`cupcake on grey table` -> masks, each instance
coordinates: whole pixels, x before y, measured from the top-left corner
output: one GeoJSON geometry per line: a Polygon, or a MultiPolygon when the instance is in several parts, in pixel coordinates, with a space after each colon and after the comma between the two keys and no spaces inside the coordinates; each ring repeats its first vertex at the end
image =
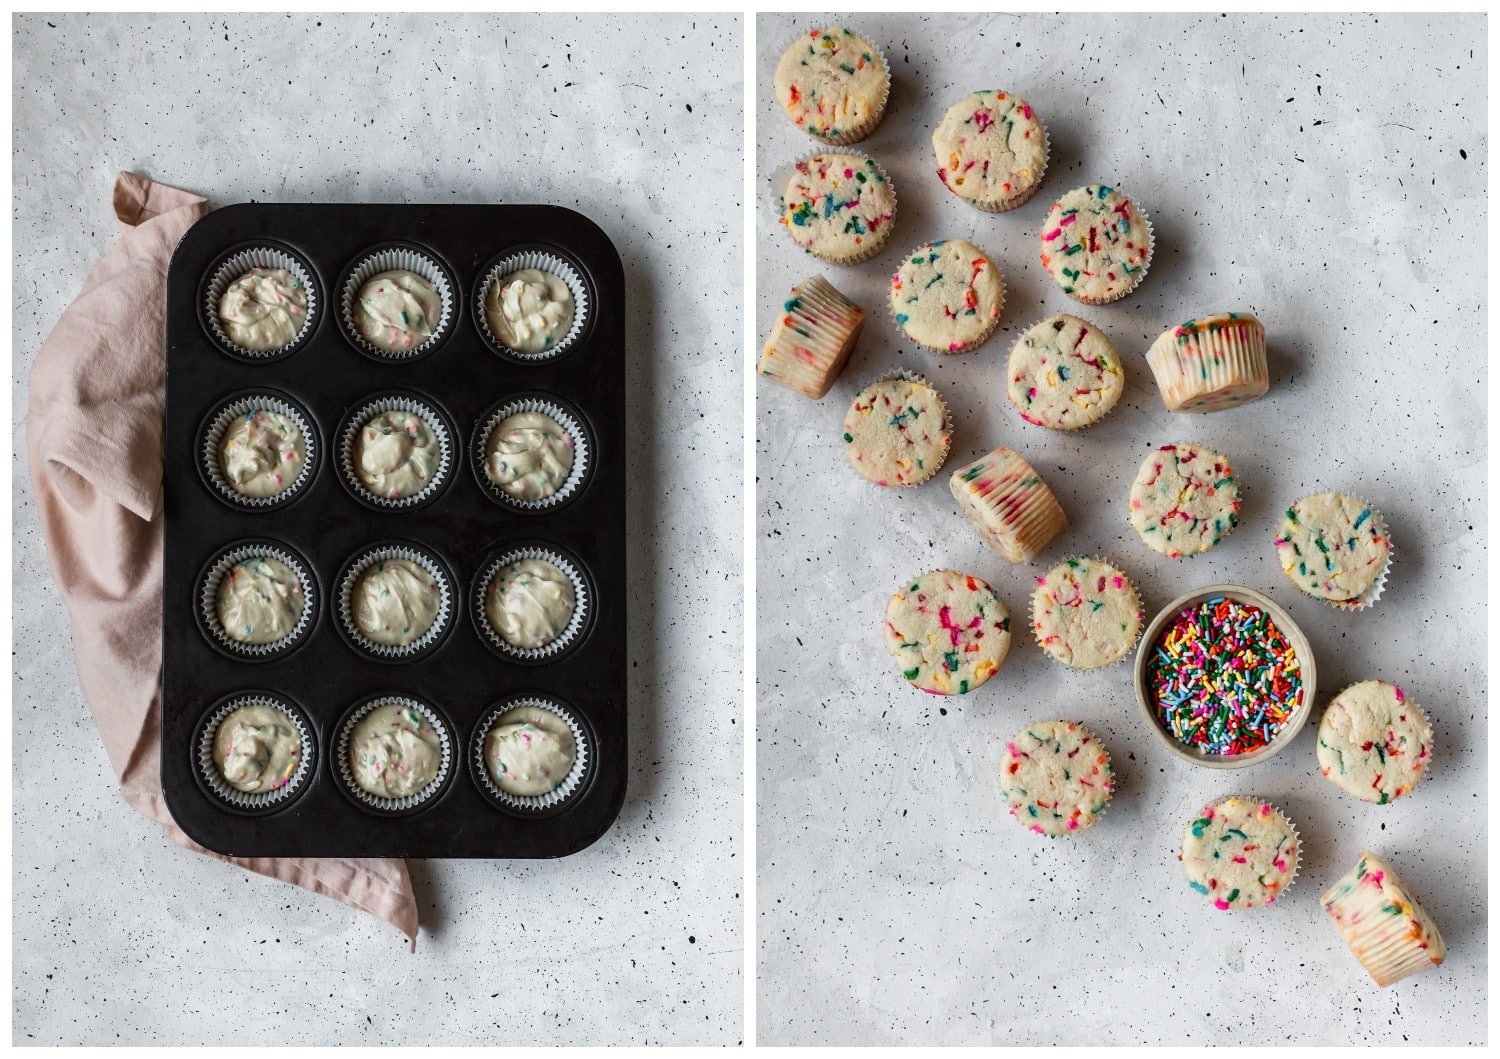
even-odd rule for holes
{"type": "Polygon", "coordinates": [[[216,612],[219,624],[225,635],[237,642],[252,645],[273,643],[291,634],[301,620],[306,603],[300,576],[286,564],[271,556],[263,555],[246,558],[229,567],[220,580],[216,594],[216,612]]]}
{"type": "Polygon", "coordinates": [[[349,765],[351,778],[363,791],[381,798],[392,799],[409,797],[420,793],[438,778],[443,763],[441,738],[424,712],[407,703],[394,699],[377,706],[356,723],[349,737],[349,765]]]}
{"type": "Polygon", "coordinates": [[[500,791],[518,797],[538,797],[561,787],[573,770],[577,757],[576,741],[568,724],[558,715],[538,707],[522,706],[500,715],[488,731],[484,745],[484,763],[490,779],[500,791]]]}
{"type": "Polygon", "coordinates": [[[253,498],[274,497],[292,487],[302,474],[306,459],[307,443],[297,422],[287,415],[268,409],[257,409],[238,417],[225,428],[219,446],[220,468],[226,484],[238,495],[253,498]]]}
{"type": "Polygon", "coordinates": [[[378,273],[363,283],[357,294],[349,321],[358,335],[379,349],[392,352],[405,352],[420,346],[434,335],[442,316],[442,298],[435,286],[425,278],[408,270],[398,269],[378,273]]]}
{"type": "Polygon", "coordinates": [[[213,761],[225,783],[243,793],[257,794],[275,790],[287,784],[297,772],[303,753],[302,739],[298,728],[285,713],[267,704],[251,703],[236,708],[218,724],[213,743],[213,761]]]}
{"type": "Polygon", "coordinates": [[[485,320],[491,334],[512,351],[535,356],[552,349],[569,335],[573,325],[575,309],[573,294],[564,278],[537,268],[526,268],[500,277],[490,284],[485,295],[485,320]]]}
{"type": "Polygon", "coordinates": [[[225,337],[242,349],[258,352],[276,350],[293,342],[301,332],[307,319],[308,301],[307,291],[297,276],[285,269],[257,266],[227,285],[218,305],[218,318],[225,337]]]}
{"type": "Polygon", "coordinates": [[[542,412],[520,411],[504,419],[492,429],[487,440],[484,470],[490,481],[503,492],[514,499],[528,501],[547,499],[563,488],[574,466],[575,442],[557,421],[542,412]]]}
{"type": "Polygon", "coordinates": [[[378,560],[368,567],[353,587],[350,599],[350,611],[357,632],[371,642],[382,646],[403,647],[414,643],[426,635],[440,613],[442,600],[441,586],[431,572],[418,563],[407,559],[390,558],[378,560]]]}

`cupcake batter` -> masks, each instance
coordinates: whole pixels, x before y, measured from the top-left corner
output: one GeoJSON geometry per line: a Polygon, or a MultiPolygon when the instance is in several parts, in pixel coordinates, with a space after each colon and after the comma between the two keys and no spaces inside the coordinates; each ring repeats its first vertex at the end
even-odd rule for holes
{"type": "Polygon", "coordinates": [[[566,722],[550,711],[535,707],[518,707],[500,716],[486,736],[484,750],[486,767],[493,782],[503,792],[522,797],[533,797],[545,794],[561,786],[573,769],[576,759],[576,746],[573,734],[566,722]]]}
{"type": "Polygon", "coordinates": [[[377,707],[355,725],[350,738],[350,764],[355,782],[360,788],[379,797],[398,798],[412,795],[426,788],[436,777],[441,764],[441,739],[422,712],[398,702],[391,702],[377,707]]]}
{"type": "Polygon", "coordinates": [[[1283,570],[1297,587],[1312,597],[1335,602],[1354,601],[1369,591],[1386,568],[1390,549],[1382,519],[1373,509],[1356,498],[1335,492],[1325,492],[1299,500],[1286,511],[1274,544],[1283,570]]]}
{"type": "Polygon", "coordinates": [[[965,239],[939,240],[919,248],[905,259],[893,277],[890,292],[890,306],[895,322],[909,338],[924,348],[946,353],[963,353],[977,347],[992,333],[999,319],[1005,296],[999,271],[978,247],[965,239]]]}
{"type": "Polygon", "coordinates": [[[261,352],[278,349],[292,342],[300,333],[307,319],[308,294],[299,279],[287,269],[256,267],[229,284],[220,299],[218,313],[225,336],[236,345],[244,349],[261,352]]]}
{"type": "Polygon", "coordinates": [[[296,573],[285,564],[270,556],[258,556],[240,561],[225,572],[218,587],[216,599],[219,624],[226,635],[237,642],[259,645],[275,642],[290,634],[300,620],[305,604],[302,584],[296,573]]]}
{"type": "Polygon", "coordinates": [[[898,660],[903,676],[920,690],[935,694],[965,694],[983,684],[1000,669],[1011,643],[1009,613],[988,584],[973,576],[943,568],[922,575],[899,590],[889,601],[885,617],[885,638],[889,653],[898,660]]]}
{"type": "Polygon", "coordinates": [[[524,411],[508,417],[493,428],[487,443],[486,474],[494,484],[511,497],[522,500],[539,500],[552,496],[566,483],[574,462],[574,442],[554,419],[540,412],[524,411]]]}
{"type": "Polygon", "coordinates": [[[442,300],[435,286],[422,276],[407,270],[391,270],[376,274],[364,283],[358,292],[351,319],[355,332],[377,347],[387,351],[407,351],[419,346],[431,338],[441,318],[442,300]]]}
{"type": "Polygon", "coordinates": [[[1066,560],[1038,579],[1032,599],[1033,628],[1038,642],[1052,658],[1073,669],[1090,670],[1113,664],[1126,655],[1140,633],[1144,617],[1137,592],[1122,572],[1098,558],[1081,557],[1066,560]]]}
{"type": "Polygon", "coordinates": [[[405,646],[415,642],[427,633],[440,611],[441,593],[439,584],[423,566],[412,561],[398,558],[376,561],[359,579],[352,592],[351,607],[356,627],[361,634],[374,643],[389,646],[405,646]]]}
{"type": "Polygon", "coordinates": [[[1271,805],[1250,798],[1230,797],[1205,807],[1185,832],[1180,858],[1191,886],[1221,910],[1252,908],[1273,902],[1294,879],[1298,866],[1299,844],[1293,825],[1271,805]]]}
{"type": "Polygon", "coordinates": [[[551,348],[568,335],[574,319],[574,301],[572,292],[562,277],[530,267],[504,276],[491,283],[486,293],[485,308],[486,320],[492,334],[509,348],[519,353],[536,354],[551,348]]]}
{"type": "Polygon", "coordinates": [[[1041,262],[1065,293],[1088,304],[1103,304],[1125,296],[1139,283],[1150,263],[1152,238],[1146,220],[1130,200],[1110,186],[1090,185],[1070,191],[1053,205],[1041,233],[1041,262]]]}
{"type": "Polygon", "coordinates": [[[1237,524],[1240,505],[1239,490],[1226,455],[1195,445],[1169,443],[1151,454],[1142,464],[1129,492],[1129,522],[1148,546],[1172,559],[1204,552],[1221,541],[1237,524]]]}
{"type": "Polygon", "coordinates": [[[1433,730],[1423,712],[1407,698],[1400,686],[1380,680],[1367,680],[1344,689],[1327,707],[1318,728],[1316,753],[1322,775],[1348,793],[1371,803],[1386,804],[1410,792],[1421,780],[1432,757],[1433,730]]]}
{"type": "Polygon", "coordinates": [[[536,649],[551,643],[568,627],[575,609],[574,586],[566,574],[555,565],[543,559],[527,558],[511,563],[494,575],[487,594],[486,613],[491,628],[508,643],[517,648],[536,649]]]}
{"type": "Polygon", "coordinates": [[[1114,783],[1111,759],[1096,737],[1080,724],[1058,720],[1029,724],[1010,741],[1000,769],[1002,789],[1013,815],[1031,831],[1053,837],[1091,827],[1110,799],[1114,783]]]}
{"type": "Polygon", "coordinates": [[[1077,430],[1095,423],[1113,408],[1124,389],[1122,362],[1111,343],[1098,328],[1078,317],[1067,314],[1055,314],[1032,327],[1021,336],[1011,351],[1008,366],[1007,396],[1026,422],[1053,429],[1077,430]]]}
{"type": "Polygon", "coordinates": [[[354,454],[357,474],[362,484],[376,496],[397,499],[418,494],[430,482],[439,462],[440,444],[429,425],[422,417],[407,411],[392,409],[376,415],[361,428],[354,454]]]}
{"type": "Polygon", "coordinates": [[[300,428],[291,418],[275,411],[258,409],[236,418],[226,429],[220,444],[220,466],[226,481],[235,492],[246,497],[263,498],[277,495],[293,486],[305,467],[306,444],[300,428]]]}
{"type": "Polygon", "coordinates": [[[213,760],[228,786],[245,793],[264,793],[284,786],[298,770],[302,753],[301,736],[293,722],[280,710],[266,704],[247,704],[234,710],[220,722],[214,738],[213,760]]]}
{"type": "Polygon", "coordinates": [[[950,191],[979,208],[994,212],[1013,210],[1026,202],[1039,187],[1048,159],[1047,135],[1031,106],[1024,99],[1003,91],[976,91],[953,105],[931,137],[939,178],[950,191]]]}

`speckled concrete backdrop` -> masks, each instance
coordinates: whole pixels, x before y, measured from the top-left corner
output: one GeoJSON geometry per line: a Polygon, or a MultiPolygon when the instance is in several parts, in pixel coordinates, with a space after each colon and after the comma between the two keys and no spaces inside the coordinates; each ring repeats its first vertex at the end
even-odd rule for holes
{"type": "Polygon", "coordinates": [[[1263,17],[932,16],[864,14],[847,18],[887,52],[895,79],[885,123],[860,145],[889,169],[900,197],[892,244],[870,265],[839,269],[802,254],[776,225],[774,172],[816,148],[776,108],[770,79],[783,44],[818,16],[757,19],[757,325],[768,327],[788,286],[817,271],[875,313],[847,374],[821,403],[758,381],[758,1034],[763,1043],[1479,1043],[1486,1038],[1485,408],[1486,27],[1484,17],[1263,17]],[[1272,763],[1228,776],[1179,763],[1157,747],[1137,717],[1128,668],[1072,675],[1019,639],[998,678],[967,698],[928,698],[904,685],[882,645],[880,614],[900,579],[947,564],[989,579],[1026,630],[1032,577],[1080,551],[1110,555],[1138,580],[1150,614],[1192,587],[1230,579],[1271,593],[1308,632],[1319,664],[1320,699],[1369,675],[1400,681],[1431,713],[1438,743],[1431,776],[1410,798],[1386,808],[1357,803],[1316,774],[1313,726],[1272,763]],[[927,373],[955,414],[952,468],[1003,442],[1021,449],[1058,494],[1072,524],[1031,567],[1014,567],[985,549],[951,502],[944,474],[916,490],[880,492],[848,468],[836,430],[857,386],[898,365],[927,373]],[[1053,139],[1051,166],[1039,196],[1012,214],[982,215],[944,191],[932,171],[930,133],[952,101],[979,87],[1015,90],[1036,106],[1053,139]],[[1279,512],[1299,496],[1333,486],[1357,491],[1386,512],[1399,559],[1373,613],[1345,615],[1301,595],[1282,577],[1270,546],[1279,512]],[[1236,790],[1271,798],[1301,826],[1306,854],[1298,882],[1275,907],[1220,914],[1188,890],[1174,855],[1191,811],[1236,790]],[[904,251],[941,236],[972,238],[997,258],[1011,290],[999,333],[974,355],[946,359],[901,346],[884,311],[887,279],[904,251]],[[1060,716],[1086,721],[1115,754],[1120,786],[1108,816],[1088,834],[1048,843],[1004,814],[995,770],[1005,741],[1027,720],[1060,716]],[[1128,361],[1126,395],[1103,424],[1075,436],[1025,425],[1003,396],[1003,365],[1018,330],[1058,310],[1080,311],[1107,331],[1128,361]],[[1115,306],[1080,310],[1039,268],[1035,239],[1051,202],[1066,189],[1101,179],[1134,194],[1156,224],[1156,260],[1140,291],[1115,306]],[[1177,564],[1148,551],[1124,523],[1127,483],[1151,446],[1197,440],[1231,455],[1246,494],[1241,528],[1208,555],[1177,564]],[[1390,856],[1437,920],[1450,946],[1446,965],[1377,991],[1325,921],[1317,898],[1365,846],[1390,856]],[[1273,381],[1268,398],[1246,409],[1197,418],[1164,413],[1143,357],[1151,338],[1180,320],[1222,309],[1249,309],[1269,328],[1273,381]]]}
{"type": "Polygon", "coordinates": [[[65,14],[14,19],[14,408],[16,650],[13,767],[13,1030],[15,1043],[585,1043],[731,1043],[742,1038],[740,637],[742,507],[721,471],[740,461],[740,382],[723,368],[740,350],[741,22],[737,17],[97,16],[65,14]],[[558,862],[438,861],[413,863],[424,931],[415,957],[389,926],[328,900],[183,851],[120,800],[76,684],[64,611],[49,579],[25,470],[22,427],[29,366],[41,339],[115,236],[109,187],[122,167],[194,189],[220,204],[249,200],[558,202],[590,214],[613,239],[626,264],[631,398],[632,771],[627,803],[612,832],[585,853],[558,862]],[[691,167],[692,181],[661,181],[691,167]]]}

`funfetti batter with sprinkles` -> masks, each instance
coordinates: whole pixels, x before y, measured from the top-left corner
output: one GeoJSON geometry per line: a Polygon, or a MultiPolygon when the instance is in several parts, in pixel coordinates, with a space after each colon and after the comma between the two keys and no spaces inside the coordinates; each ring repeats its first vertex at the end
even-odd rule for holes
{"type": "Polygon", "coordinates": [[[1219,910],[1246,909],[1273,903],[1296,878],[1301,846],[1293,824],[1273,806],[1254,798],[1230,797],[1205,807],[1189,824],[1183,840],[1180,858],[1192,889],[1201,894],[1219,910]]]}
{"type": "Polygon", "coordinates": [[[1431,917],[1424,911],[1388,862],[1370,851],[1362,851],[1353,869],[1322,895],[1321,904],[1347,947],[1381,989],[1415,973],[1439,965],[1445,960],[1445,943],[1431,917]]]}
{"type": "Polygon", "coordinates": [[[859,474],[876,485],[892,487],[914,486],[928,480],[941,468],[949,449],[952,437],[946,408],[936,389],[914,374],[897,373],[870,383],[857,393],[845,416],[842,435],[848,460],[859,474]]]}
{"type": "Polygon", "coordinates": [[[1130,199],[1108,185],[1095,184],[1069,191],[1053,205],[1041,231],[1041,262],[1065,293],[1087,304],[1105,304],[1128,295],[1143,279],[1151,261],[1152,233],[1145,217],[1130,199]]]}
{"type": "Polygon", "coordinates": [[[1010,211],[1026,203],[1040,186],[1048,162],[1048,141],[1045,129],[1029,103],[1016,95],[998,90],[975,91],[953,105],[932,135],[938,177],[951,192],[972,205],[990,212],[1010,211]]]}
{"type": "Polygon", "coordinates": [[[890,305],[895,323],[917,345],[941,353],[965,353],[975,348],[992,333],[999,320],[1004,301],[1004,285],[998,269],[978,247],[967,240],[957,239],[929,243],[908,254],[891,280],[890,305]]]}
{"type": "Polygon", "coordinates": [[[1426,716],[1398,685],[1384,681],[1367,679],[1342,690],[1326,708],[1317,734],[1317,757],[1322,775],[1346,792],[1366,801],[1384,805],[1410,792],[1421,780],[1432,759],[1433,732],[1426,716]]]}
{"type": "Polygon", "coordinates": [[[255,645],[273,643],[289,635],[301,619],[306,603],[300,577],[290,567],[271,556],[259,555],[239,561],[224,573],[216,593],[216,614],[223,632],[233,641],[255,645]]]}
{"type": "Polygon", "coordinates": [[[1113,792],[1114,778],[1110,757],[1098,739],[1081,724],[1059,720],[1029,724],[1008,743],[1000,769],[1002,791],[1015,818],[1031,831],[1051,837],[1088,829],[1105,809],[1113,792]]]}
{"type": "Polygon", "coordinates": [[[350,320],[355,331],[367,341],[381,350],[402,352],[416,349],[432,337],[442,313],[442,299],[435,286],[423,277],[413,272],[398,269],[375,274],[360,287],[350,320]]]}
{"type": "Polygon", "coordinates": [[[856,264],[879,253],[890,233],[896,208],[895,191],[884,171],[873,159],[857,154],[825,152],[798,162],[784,190],[781,202],[781,221],[795,242],[813,255],[836,264],[856,264]]]}
{"type": "Polygon", "coordinates": [[[1123,366],[1110,340],[1095,326],[1078,317],[1063,313],[1046,318],[1023,333],[1014,345],[1007,365],[1007,396],[1026,422],[1057,430],[1077,430],[1097,422],[1114,407],[1124,389],[1123,366]]]}
{"type": "Polygon", "coordinates": [[[308,296],[299,279],[286,269],[255,267],[229,284],[219,302],[218,314],[225,336],[239,348],[260,352],[275,350],[289,344],[297,338],[307,321],[308,296]]]}
{"type": "Polygon", "coordinates": [[[268,409],[256,409],[236,419],[224,432],[220,445],[220,467],[227,483],[234,492],[245,497],[263,498],[277,495],[291,488],[303,473],[306,459],[306,443],[299,425],[290,417],[268,409]]]}
{"type": "Polygon", "coordinates": [[[1067,559],[1037,579],[1032,598],[1033,630],[1038,643],[1053,659],[1072,669],[1091,670],[1114,664],[1125,657],[1141,632],[1144,616],[1138,593],[1123,572],[1101,559],[1083,556],[1067,559]]]}
{"type": "Polygon", "coordinates": [[[891,597],[886,609],[884,631],[888,650],[898,663],[903,677],[924,692],[946,695],[965,694],[979,687],[999,670],[1011,643],[1009,612],[988,584],[976,577],[949,569],[938,569],[910,581],[891,597]]]}
{"type": "Polygon", "coordinates": [[[1180,443],[1161,446],[1143,461],[1129,493],[1128,521],[1150,548],[1172,559],[1202,553],[1220,542],[1237,525],[1240,506],[1239,488],[1226,455],[1199,445],[1180,443]]]}
{"type": "Polygon", "coordinates": [[[797,37],[784,52],[773,77],[776,98],[793,123],[818,140],[835,145],[854,143],[866,137],[878,125],[884,113],[890,85],[890,71],[880,50],[863,38],[840,25],[813,29],[797,37]]]}
{"type": "Polygon", "coordinates": [[[1389,565],[1390,545],[1383,519],[1371,506],[1354,497],[1330,491],[1303,498],[1287,509],[1274,542],[1282,571],[1302,592],[1347,610],[1367,606],[1368,596],[1389,565]]]}

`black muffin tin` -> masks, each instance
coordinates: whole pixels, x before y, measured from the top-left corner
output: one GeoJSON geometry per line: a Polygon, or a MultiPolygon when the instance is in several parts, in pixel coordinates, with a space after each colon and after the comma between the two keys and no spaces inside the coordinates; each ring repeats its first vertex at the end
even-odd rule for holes
{"type": "Polygon", "coordinates": [[[213,211],[186,233],[173,256],[168,279],[164,499],[162,786],[173,817],[188,835],[211,850],[239,856],[559,857],[587,847],[608,829],[622,804],[627,776],[624,287],[620,258],[603,232],[583,215],[555,206],[242,204],[213,211]],[[338,629],[338,572],[356,552],[392,542],[410,542],[436,554],[454,576],[455,606],[445,636],[414,660],[393,663],[359,651],[338,629]],[[363,807],[345,791],[334,760],[339,721],[358,703],[377,693],[414,697],[431,705],[449,722],[455,757],[442,789],[413,810],[388,815],[363,807]],[[294,647],[263,661],[239,659],[214,644],[198,615],[200,578],[220,553],[245,539],[280,543],[310,564],[318,596],[311,626],[294,647]],[[228,697],[256,691],[273,693],[300,707],[313,731],[315,759],[309,776],[286,801],[258,813],[230,807],[199,776],[196,735],[209,714],[228,697]],[[512,661],[485,642],[469,599],[488,556],[522,545],[553,545],[580,565],[590,588],[589,616],[575,642],[551,661],[512,661]],[[481,789],[471,762],[477,727],[496,702],[530,692],[569,706],[587,736],[590,763],[582,786],[550,812],[526,814],[501,806],[481,789]],[[337,437],[342,420],[371,396],[419,393],[449,420],[455,464],[436,498],[413,509],[385,510],[360,499],[341,482],[337,437]],[[233,396],[249,390],[282,393],[309,414],[318,458],[312,479],[284,502],[260,510],[235,507],[216,494],[202,470],[202,429],[233,396]],[[573,411],[588,438],[588,469],[581,487],[558,506],[529,512],[502,505],[491,495],[470,453],[490,408],[513,397],[541,395],[573,411]],[[394,246],[415,248],[436,261],[449,277],[453,300],[450,326],[433,348],[409,360],[385,360],[359,348],[343,331],[339,303],[344,277],[368,253],[394,246]],[[289,350],[271,357],[237,357],[214,337],[205,315],[206,288],[224,259],[252,245],[289,251],[310,271],[317,313],[306,335],[289,350]],[[587,288],[588,313],[579,336],[556,356],[532,361],[498,347],[480,325],[482,282],[496,260],[522,250],[542,250],[571,264],[587,288]]]}

